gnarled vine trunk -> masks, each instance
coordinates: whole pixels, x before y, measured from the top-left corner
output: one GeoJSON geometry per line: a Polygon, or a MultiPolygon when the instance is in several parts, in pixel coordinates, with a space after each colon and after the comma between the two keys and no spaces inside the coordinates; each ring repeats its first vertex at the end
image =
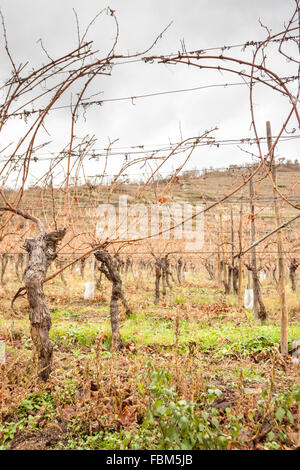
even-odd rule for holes
{"type": "Polygon", "coordinates": [[[294,257],[290,262],[289,270],[289,274],[291,282],[293,292],[294,291],[296,291],[296,271],[299,265],[297,262],[297,261],[294,257]]]}
{"type": "Polygon", "coordinates": [[[124,306],[126,311],[126,315],[129,315],[131,312],[123,291],[122,286],[122,282],[121,277],[118,271],[119,264],[116,259],[114,260],[110,254],[106,251],[103,248],[94,252],[94,255],[98,261],[102,262],[101,263],[98,269],[105,275],[108,280],[112,282],[112,290],[110,304],[110,312],[112,335],[112,348],[121,349],[124,345],[121,338],[119,328],[119,322],[118,318],[119,312],[118,308],[119,300],[121,300],[124,306]]]}
{"type": "Polygon", "coordinates": [[[35,238],[25,240],[24,246],[29,256],[28,265],[25,270],[23,277],[26,289],[30,310],[29,316],[31,327],[31,336],[38,355],[38,375],[42,380],[47,381],[50,375],[53,350],[52,344],[49,338],[49,332],[51,325],[51,316],[50,311],[46,303],[43,286],[47,270],[50,264],[57,256],[56,251],[57,245],[65,235],[66,229],[60,229],[50,233],[42,232],[35,238]]]}
{"type": "Polygon", "coordinates": [[[3,253],[1,259],[1,284],[4,286],[6,284],[4,280],[4,277],[6,269],[8,264],[9,256],[7,253],[3,253]]]}
{"type": "Polygon", "coordinates": [[[232,274],[233,276],[232,280],[233,282],[233,290],[235,294],[238,294],[238,283],[239,273],[239,269],[236,265],[235,267],[234,265],[232,274]]]}
{"type": "Polygon", "coordinates": [[[258,274],[256,266],[251,266],[247,265],[248,270],[252,272],[253,287],[254,297],[254,313],[257,319],[261,320],[263,323],[267,318],[267,313],[263,300],[260,285],[258,274]]]}
{"type": "MultiPolygon", "coordinates": [[[[55,264],[58,269],[59,269],[63,267],[65,263],[63,260],[56,260],[55,264]]],[[[65,286],[67,286],[67,284],[66,280],[64,276],[64,272],[62,271],[60,274],[60,278],[64,285],[65,286]]]]}
{"type": "Polygon", "coordinates": [[[16,274],[19,281],[21,282],[22,276],[23,267],[24,261],[24,255],[23,253],[19,253],[17,256],[16,265],[15,263],[16,274]]]}
{"type": "Polygon", "coordinates": [[[159,303],[160,295],[160,287],[161,271],[161,265],[159,260],[156,260],[155,265],[155,298],[154,303],[157,304],[159,303]]]}
{"type": "Polygon", "coordinates": [[[183,263],[181,258],[179,258],[177,262],[176,269],[178,282],[180,285],[182,281],[181,279],[182,267],[183,263]]]}

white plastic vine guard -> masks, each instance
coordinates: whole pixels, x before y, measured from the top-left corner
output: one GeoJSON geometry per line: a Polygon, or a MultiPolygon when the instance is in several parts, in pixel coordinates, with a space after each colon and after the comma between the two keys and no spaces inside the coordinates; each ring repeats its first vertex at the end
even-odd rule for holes
{"type": "Polygon", "coordinates": [[[84,298],[85,300],[89,300],[94,298],[94,282],[87,282],[86,284],[85,282],[85,287],[84,298]]]}
{"type": "Polygon", "coordinates": [[[254,298],[253,289],[245,289],[244,294],[244,307],[249,310],[252,310],[254,305],[254,298]]]}

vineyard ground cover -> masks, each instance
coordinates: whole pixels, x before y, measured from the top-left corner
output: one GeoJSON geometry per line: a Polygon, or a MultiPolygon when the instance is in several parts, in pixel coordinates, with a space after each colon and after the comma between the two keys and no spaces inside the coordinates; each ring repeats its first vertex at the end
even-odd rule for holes
{"type": "MultiPolygon", "coordinates": [[[[120,315],[120,330],[125,346],[118,354],[109,350],[111,341],[109,311],[110,285],[104,280],[93,301],[83,301],[84,280],[66,272],[67,288],[58,277],[45,287],[52,314],[51,338],[55,349],[53,372],[48,383],[43,385],[36,380],[36,359],[32,352],[26,300],[18,300],[16,316],[10,311],[8,300],[16,289],[17,281],[12,274],[2,291],[0,336],[7,343],[7,363],[2,373],[0,396],[2,410],[0,429],[1,449],[216,449],[294,449],[299,446],[297,430],[297,413],[299,402],[299,373],[290,360],[283,361],[277,353],[276,345],[280,340],[279,312],[276,289],[266,282],[262,287],[269,315],[268,321],[264,326],[254,322],[252,311],[238,312],[236,296],[228,296],[202,273],[190,274],[181,286],[175,286],[157,306],[153,302],[154,285],[145,278],[139,279],[139,287],[130,272],[123,281],[134,311],[130,316],[120,315]]],[[[300,339],[300,305],[296,294],[289,292],[288,301],[291,314],[289,329],[289,341],[300,339]]]]}

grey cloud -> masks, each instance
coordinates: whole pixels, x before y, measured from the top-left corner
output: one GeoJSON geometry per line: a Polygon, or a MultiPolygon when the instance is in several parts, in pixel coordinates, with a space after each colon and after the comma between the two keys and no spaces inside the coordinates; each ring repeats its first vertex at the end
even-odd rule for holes
{"type": "MultiPolygon", "coordinates": [[[[113,0],[109,6],[116,11],[120,28],[120,35],[117,51],[124,54],[140,51],[148,47],[159,32],[173,19],[173,24],[156,46],[153,52],[159,54],[177,51],[181,47],[180,40],[184,38],[187,49],[198,49],[242,42],[265,37],[265,32],[258,23],[258,17],[274,31],[280,29],[293,10],[294,4],[293,0],[253,0],[249,2],[237,0],[195,1],[175,0],[113,0]]],[[[102,107],[92,107],[87,112],[87,121],[79,120],[77,129],[80,134],[95,133],[102,148],[107,139],[119,137],[118,145],[154,144],[179,139],[179,121],[186,137],[217,125],[221,128],[215,135],[224,138],[253,135],[249,129],[250,119],[247,87],[234,87],[230,89],[207,90],[136,100],[134,105],[130,102],[105,103],[102,107]]],[[[37,41],[40,37],[49,52],[54,58],[77,46],[76,25],[72,8],[77,11],[82,31],[97,12],[108,4],[94,0],[70,0],[36,1],[2,0],[1,7],[5,17],[10,47],[16,60],[24,63],[28,58],[34,65],[46,60],[37,41]]],[[[103,99],[200,86],[215,83],[223,83],[240,80],[227,74],[194,70],[181,65],[171,66],[138,63],[115,67],[111,77],[99,77],[89,90],[90,94],[102,92],[98,99],[103,99]]],[[[264,100],[267,94],[258,88],[254,98],[258,106],[259,132],[264,133],[263,117],[274,119],[274,130],[284,115],[280,97],[270,98],[272,102],[264,100]]],[[[216,165],[237,160],[244,161],[246,157],[239,150],[225,147],[221,149],[213,149],[209,152],[203,150],[203,158],[197,153],[190,165],[207,165],[209,154],[209,164],[216,165]]],[[[103,52],[109,48],[114,38],[114,27],[112,18],[104,14],[90,30],[89,39],[95,40],[95,46],[103,52]]],[[[52,149],[58,149],[64,145],[69,131],[69,111],[54,111],[49,121],[53,142],[52,149]]],[[[0,79],[4,79],[10,73],[10,66],[1,50],[0,55],[1,70],[0,79]]],[[[296,158],[296,146],[285,144],[284,152],[296,158]]],[[[273,64],[284,75],[290,73],[289,67],[282,69],[283,62],[273,64]]],[[[118,164],[115,159],[111,164],[110,171],[115,172],[118,164]]],[[[13,124],[8,134],[11,138],[14,133],[13,124]]],[[[69,98],[62,103],[69,103],[69,98]]],[[[89,171],[93,171],[92,164],[89,171]]]]}

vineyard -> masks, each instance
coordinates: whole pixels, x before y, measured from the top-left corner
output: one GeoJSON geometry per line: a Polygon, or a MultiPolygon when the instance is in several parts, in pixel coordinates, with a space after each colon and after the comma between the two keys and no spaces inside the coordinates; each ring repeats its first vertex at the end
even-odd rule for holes
{"type": "Polygon", "coordinates": [[[1,87],[0,118],[1,145],[0,153],[0,450],[300,450],[300,252],[300,164],[294,154],[300,136],[299,99],[299,0],[282,21],[282,29],[274,32],[261,23],[264,39],[189,51],[181,39],[181,51],[160,53],[159,44],[169,32],[169,24],[138,53],[120,53],[120,26],[117,12],[109,7],[100,11],[83,29],[75,11],[77,42],[73,49],[54,58],[40,39],[43,61],[15,61],[6,17],[2,14],[2,47],[7,63],[7,76],[1,87]],[[212,87],[225,94],[228,89],[244,88],[250,129],[246,135],[219,136],[217,126],[186,136],[181,129],[176,139],[123,146],[116,137],[104,144],[89,126],[89,118],[103,108],[121,100],[135,108],[142,99],[190,93],[212,87]],[[100,99],[98,90],[124,67],[133,67],[137,63],[148,69],[172,69],[173,73],[199,73],[198,86],[100,99]],[[109,21],[110,41],[105,52],[94,47],[92,27],[109,21]],[[236,148],[241,156],[238,163],[211,165],[209,152],[225,152],[227,148],[236,148]],[[276,103],[277,116],[259,114],[271,99],[276,103]],[[201,81],[201,73],[210,73],[209,83],[201,81]],[[208,158],[199,165],[201,151],[208,158]],[[55,118],[61,110],[65,119],[55,118]]]}

